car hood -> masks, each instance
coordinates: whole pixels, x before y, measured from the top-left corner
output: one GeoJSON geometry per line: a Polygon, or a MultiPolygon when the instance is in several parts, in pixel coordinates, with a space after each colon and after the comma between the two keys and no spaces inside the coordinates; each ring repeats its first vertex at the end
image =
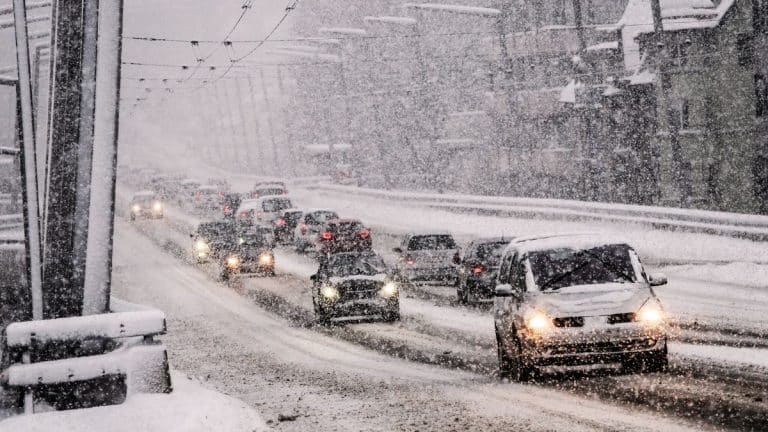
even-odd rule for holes
{"type": "Polygon", "coordinates": [[[650,289],[646,284],[638,283],[634,284],[606,284],[568,287],[552,292],[537,293],[530,305],[534,308],[540,310],[553,317],[596,316],[635,312],[652,296],[650,289]]]}
{"type": "Polygon", "coordinates": [[[365,281],[384,282],[386,278],[386,274],[378,274],[373,276],[361,275],[341,277],[330,277],[328,281],[332,284],[339,284],[344,282],[355,281],[365,281]]]}

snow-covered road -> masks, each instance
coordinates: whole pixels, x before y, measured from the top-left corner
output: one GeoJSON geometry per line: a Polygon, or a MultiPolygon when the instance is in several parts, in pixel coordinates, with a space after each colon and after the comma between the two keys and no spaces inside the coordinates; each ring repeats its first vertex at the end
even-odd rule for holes
{"type": "MultiPolygon", "coordinates": [[[[487,393],[511,391],[517,399],[521,390],[552,392],[557,396],[598,395],[604,401],[631,407],[633,414],[649,410],[696,418],[698,424],[714,423],[742,428],[768,421],[764,399],[768,386],[765,379],[765,365],[761,360],[766,351],[677,343],[671,346],[674,373],[662,376],[589,376],[582,379],[556,380],[533,386],[500,385],[492,382],[495,367],[491,321],[486,308],[461,308],[439,297],[436,299],[410,292],[402,301],[403,322],[395,325],[364,323],[328,328],[313,327],[307,276],[314,271],[314,262],[284,250],[278,252],[278,270],[282,274],[276,279],[247,279],[228,288],[211,282],[209,273],[195,267],[179,264],[179,259],[171,259],[178,275],[168,277],[167,286],[174,282],[200,289],[183,290],[179,302],[182,304],[190,301],[194,303],[184,308],[194,312],[179,329],[171,323],[171,338],[176,330],[200,332],[200,320],[210,323],[216,337],[233,340],[224,345],[235,350],[250,349],[254,343],[277,355],[281,364],[323,371],[322,374],[357,373],[367,377],[378,376],[386,380],[412,379],[427,387],[437,384],[451,388],[450,406],[468,403],[468,395],[477,395],[475,386],[483,389],[478,397],[484,408],[501,403],[487,393]],[[418,363],[456,367],[479,374],[454,375],[456,372],[437,369],[439,378],[421,376],[432,369],[418,363]],[[367,347],[384,354],[414,361],[377,360],[374,367],[368,365],[372,352],[359,347],[367,347]],[[227,319],[207,317],[212,310],[234,308],[240,312],[227,314],[227,319]],[[255,338],[249,333],[253,326],[268,328],[272,337],[255,338]],[[281,318],[271,317],[277,322],[266,325],[265,312],[254,307],[257,303],[281,318]],[[205,312],[199,312],[198,294],[214,295],[204,305],[205,312]],[[315,351],[320,344],[322,350],[340,351],[319,357],[315,351]],[[255,312],[261,317],[244,320],[238,316],[255,312]],[[378,361],[395,362],[379,368],[378,361]],[[382,368],[392,372],[381,377],[382,368]]],[[[198,219],[180,213],[172,213],[166,222],[137,223],[136,228],[153,239],[153,247],[182,254],[189,243],[188,230],[198,219]]],[[[254,394],[241,387],[237,373],[221,376],[222,364],[234,364],[230,356],[240,358],[240,354],[210,356],[198,343],[192,353],[196,360],[181,354],[179,360],[195,369],[215,370],[220,379],[213,380],[225,390],[236,394],[254,394]]],[[[553,417],[545,409],[534,404],[529,419],[527,416],[505,423],[493,415],[492,425],[548,425],[557,430],[557,422],[534,423],[543,416],[553,417]]],[[[490,415],[485,412],[472,411],[473,421],[462,425],[481,423],[490,415]]],[[[133,299],[168,310],[156,298],[133,299]]],[[[616,422],[610,429],[636,429],[608,417],[607,422],[616,422]]],[[[275,363],[260,361],[271,373],[280,373],[275,363]]],[[[586,428],[605,428],[605,424],[584,424],[586,428]]],[[[418,425],[398,423],[404,429],[416,429],[418,425]]],[[[272,415],[285,406],[272,404],[272,415]]],[[[526,401],[516,401],[515,405],[531,404],[526,394],[526,401]]],[[[316,374],[302,374],[301,383],[316,374]]],[[[317,408],[310,404],[297,405],[312,410],[317,408]]],[[[651,429],[666,429],[662,425],[652,424],[651,429]]],[[[345,399],[341,390],[334,397],[345,399]]],[[[329,404],[334,406],[339,400],[329,399],[329,404]]],[[[403,397],[408,400],[415,396],[409,393],[403,397]]],[[[339,428],[354,428],[352,423],[339,428]]],[[[295,388],[286,391],[295,396],[295,388]]],[[[174,348],[189,349],[183,344],[174,348]]],[[[584,403],[578,396],[575,403],[584,403]]]]}

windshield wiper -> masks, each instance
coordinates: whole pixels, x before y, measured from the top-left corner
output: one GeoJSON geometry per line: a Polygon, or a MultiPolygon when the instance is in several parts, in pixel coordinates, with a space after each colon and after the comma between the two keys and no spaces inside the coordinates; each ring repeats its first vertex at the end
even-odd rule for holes
{"type": "Polygon", "coordinates": [[[600,256],[594,253],[584,250],[582,252],[597,259],[604,267],[616,273],[628,282],[633,283],[635,282],[635,280],[616,266],[607,261],[603,260],[600,256]]]}
{"type": "MultiPolygon", "coordinates": [[[[548,287],[571,275],[578,270],[588,265],[590,262],[583,262],[583,263],[575,267],[570,270],[555,277],[547,281],[541,285],[540,290],[545,291],[547,287],[548,287]]],[[[559,287],[555,288],[552,288],[552,292],[560,288],[559,287]]]]}

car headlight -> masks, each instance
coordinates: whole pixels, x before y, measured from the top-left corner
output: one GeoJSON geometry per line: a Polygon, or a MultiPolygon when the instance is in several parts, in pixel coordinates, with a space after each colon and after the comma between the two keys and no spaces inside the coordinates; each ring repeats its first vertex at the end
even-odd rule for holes
{"type": "Polygon", "coordinates": [[[546,314],[540,311],[534,311],[531,315],[526,318],[525,322],[526,328],[538,332],[551,328],[553,326],[552,319],[546,314]]]}
{"type": "Polygon", "coordinates": [[[239,257],[235,255],[232,255],[226,258],[226,266],[231,269],[235,269],[239,267],[241,262],[239,257]]]}
{"type": "Polygon", "coordinates": [[[398,293],[398,285],[394,282],[387,282],[382,287],[379,292],[380,296],[386,298],[390,298],[395,297],[398,293]]]}
{"type": "Polygon", "coordinates": [[[241,245],[245,243],[245,239],[241,237],[239,238],[238,239],[238,245],[241,245]]]}
{"type": "Polygon", "coordinates": [[[209,248],[208,244],[204,241],[203,240],[199,240],[197,241],[196,241],[194,246],[197,251],[199,252],[203,252],[208,250],[209,248]]]}
{"type": "Polygon", "coordinates": [[[321,288],[320,293],[324,299],[329,300],[337,300],[339,297],[339,292],[337,288],[331,285],[325,285],[321,288]]]}
{"type": "Polygon", "coordinates": [[[663,311],[658,303],[654,301],[648,301],[636,312],[635,317],[635,321],[641,322],[647,324],[658,324],[662,323],[664,319],[664,315],[663,311]]]}
{"type": "Polygon", "coordinates": [[[271,254],[267,253],[262,253],[259,257],[259,263],[264,266],[271,265],[273,262],[273,257],[271,254]]]}
{"type": "Polygon", "coordinates": [[[161,212],[163,208],[162,203],[158,201],[153,203],[153,210],[156,212],[161,212]]]}
{"type": "Polygon", "coordinates": [[[132,211],[135,213],[139,213],[141,210],[141,206],[138,204],[134,204],[132,207],[132,211]]]}

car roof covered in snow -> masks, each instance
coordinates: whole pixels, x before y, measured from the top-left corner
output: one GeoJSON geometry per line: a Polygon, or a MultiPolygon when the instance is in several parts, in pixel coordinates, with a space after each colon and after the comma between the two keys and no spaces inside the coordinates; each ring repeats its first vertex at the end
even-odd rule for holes
{"type": "Polygon", "coordinates": [[[141,190],[143,191],[139,191],[134,194],[134,198],[151,197],[153,197],[157,194],[153,191],[149,190],[141,190]]]}
{"type": "Polygon", "coordinates": [[[505,251],[506,255],[511,249],[523,254],[536,251],[563,249],[582,250],[608,245],[624,244],[629,245],[630,243],[625,239],[618,237],[587,233],[580,233],[576,234],[563,234],[546,236],[521,238],[512,241],[505,251]]]}

